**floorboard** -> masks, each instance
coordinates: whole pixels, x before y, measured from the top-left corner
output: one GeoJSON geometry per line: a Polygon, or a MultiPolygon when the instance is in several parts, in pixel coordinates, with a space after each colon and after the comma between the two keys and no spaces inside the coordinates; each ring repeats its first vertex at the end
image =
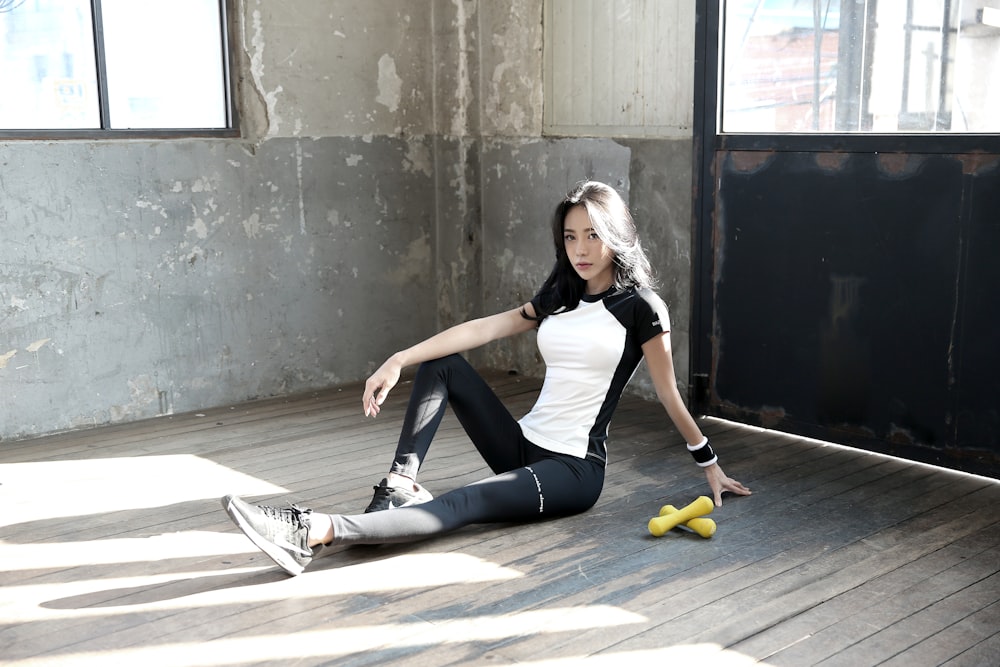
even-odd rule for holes
{"type": "MultiPolygon", "coordinates": [[[[356,385],[0,444],[0,664],[14,667],[62,665],[464,665],[687,664],[710,665],[991,665],[1000,646],[1000,483],[985,479],[714,419],[700,419],[727,472],[755,490],[750,498],[729,497],[711,514],[719,529],[710,540],[679,529],[656,539],[645,526],[663,504],[685,505],[709,489],[660,406],[632,397],[624,399],[611,428],[611,460],[602,497],[592,510],[577,517],[531,524],[472,526],[421,544],[342,549],[289,579],[237,532],[219,506],[218,497],[233,491],[259,501],[299,502],[322,511],[351,513],[363,510],[388,463],[405,407],[408,381],[404,379],[374,421],[360,415],[361,385],[356,385]]],[[[489,474],[451,414],[442,425],[420,479],[435,494],[489,474]]],[[[534,379],[497,372],[487,377],[515,415],[528,410],[540,384],[534,379]]]]}

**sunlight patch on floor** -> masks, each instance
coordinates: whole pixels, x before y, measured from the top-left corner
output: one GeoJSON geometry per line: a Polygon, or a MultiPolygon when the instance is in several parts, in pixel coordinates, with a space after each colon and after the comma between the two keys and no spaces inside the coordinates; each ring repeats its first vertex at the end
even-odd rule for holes
{"type": "MultiPolygon", "coordinates": [[[[11,544],[0,541],[0,566],[3,572],[30,570],[57,569],[95,565],[120,565],[153,561],[220,556],[261,552],[241,533],[235,532],[230,534],[207,531],[184,531],[139,538],[120,538],[101,540],[68,542],[58,547],[51,543],[41,544],[11,544]]],[[[0,575],[0,582],[6,586],[13,579],[0,575]]]]}
{"type": "Polygon", "coordinates": [[[646,623],[646,617],[614,607],[596,605],[447,620],[435,623],[396,623],[296,632],[293,637],[286,635],[260,635],[242,638],[227,638],[204,642],[178,643],[104,651],[74,653],[5,662],[6,667],[55,667],[69,664],[75,667],[103,667],[114,664],[173,667],[178,665],[212,667],[314,658],[331,658],[356,654],[389,646],[395,649],[497,640],[550,633],[573,632],[596,628],[646,623]]]}
{"type": "Polygon", "coordinates": [[[0,516],[0,527],[40,520],[83,516],[158,507],[195,500],[218,498],[228,493],[259,495],[286,493],[286,489],[193,455],[167,455],[0,464],[0,504],[5,510],[0,516]]]}
{"type": "MultiPolygon", "coordinates": [[[[97,618],[203,607],[335,597],[380,592],[503,581],[521,577],[521,573],[472,556],[456,553],[408,554],[325,569],[316,569],[296,578],[287,578],[263,556],[254,560],[264,566],[247,568],[243,557],[235,567],[215,570],[61,582],[48,584],[5,585],[0,608],[0,624],[61,619],[97,618]]],[[[240,535],[240,548],[250,543],[240,535]]]]}

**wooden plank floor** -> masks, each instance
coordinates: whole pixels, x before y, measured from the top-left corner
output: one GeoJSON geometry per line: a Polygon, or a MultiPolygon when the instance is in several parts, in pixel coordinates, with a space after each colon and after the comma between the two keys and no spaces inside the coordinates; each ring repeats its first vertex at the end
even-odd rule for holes
{"type": "MultiPolygon", "coordinates": [[[[465,665],[686,664],[709,665],[997,665],[1000,652],[1000,483],[715,420],[702,420],[727,472],[755,490],[750,498],[729,497],[713,514],[719,532],[707,540],[682,530],[651,538],[645,525],[663,504],[684,505],[708,489],[658,405],[626,397],[612,425],[611,463],[604,493],[596,508],[578,517],[520,526],[475,526],[417,545],[350,548],[316,561],[298,578],[285,577],[230,524],[217,499],[230,491],[266,501],[287,499],[325,511],[355,513],[364,507],[388,464],[408,391],[401,384],[377,421],[360,417],[360,385],[316,393],[0,445],[0,665],[465,665]]],[[[478,479],[487,472],[450,414],[423,470],[421,481],[434,493],[478,479]]],[[[538,388],[538,381],[498,374],[488,376],[516,415],[528,409],[538,388]]]]}

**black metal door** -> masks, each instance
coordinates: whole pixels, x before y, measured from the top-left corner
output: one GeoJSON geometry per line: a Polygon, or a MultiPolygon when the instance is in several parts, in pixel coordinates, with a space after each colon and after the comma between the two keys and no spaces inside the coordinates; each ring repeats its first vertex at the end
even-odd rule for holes
{"type": "Polygon", "coordinates": [[[1000,142],[996,135],[724,134],[718,131],[719,2],[700,2],[696,110],[696,287],[692,342],[693,405],[703,413],[995,477],[1000,476],[1000,335],[1000,142]]]}

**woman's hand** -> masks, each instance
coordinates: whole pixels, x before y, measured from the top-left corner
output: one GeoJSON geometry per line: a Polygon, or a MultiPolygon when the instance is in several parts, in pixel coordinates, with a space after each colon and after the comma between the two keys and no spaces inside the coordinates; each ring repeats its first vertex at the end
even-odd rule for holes
{"type": "Polygon", "coordinates": [[[750,495],[751,491],[741,483],[727,476],[717,463],[704,468],[709,485],[713,491],[715,506],[722,507],[722,493],[726,491],[740,495],[750,495]]]}
{"type": "Polygon", "coordinates": [[[363,398],[363,407],[365,416],[377,417],[381,406],[387,397],[391,389],[396,385],[400,378],[402,365],[396,358],[395,354],[381,365],[376,371],[366,382],[363,398]]]}

